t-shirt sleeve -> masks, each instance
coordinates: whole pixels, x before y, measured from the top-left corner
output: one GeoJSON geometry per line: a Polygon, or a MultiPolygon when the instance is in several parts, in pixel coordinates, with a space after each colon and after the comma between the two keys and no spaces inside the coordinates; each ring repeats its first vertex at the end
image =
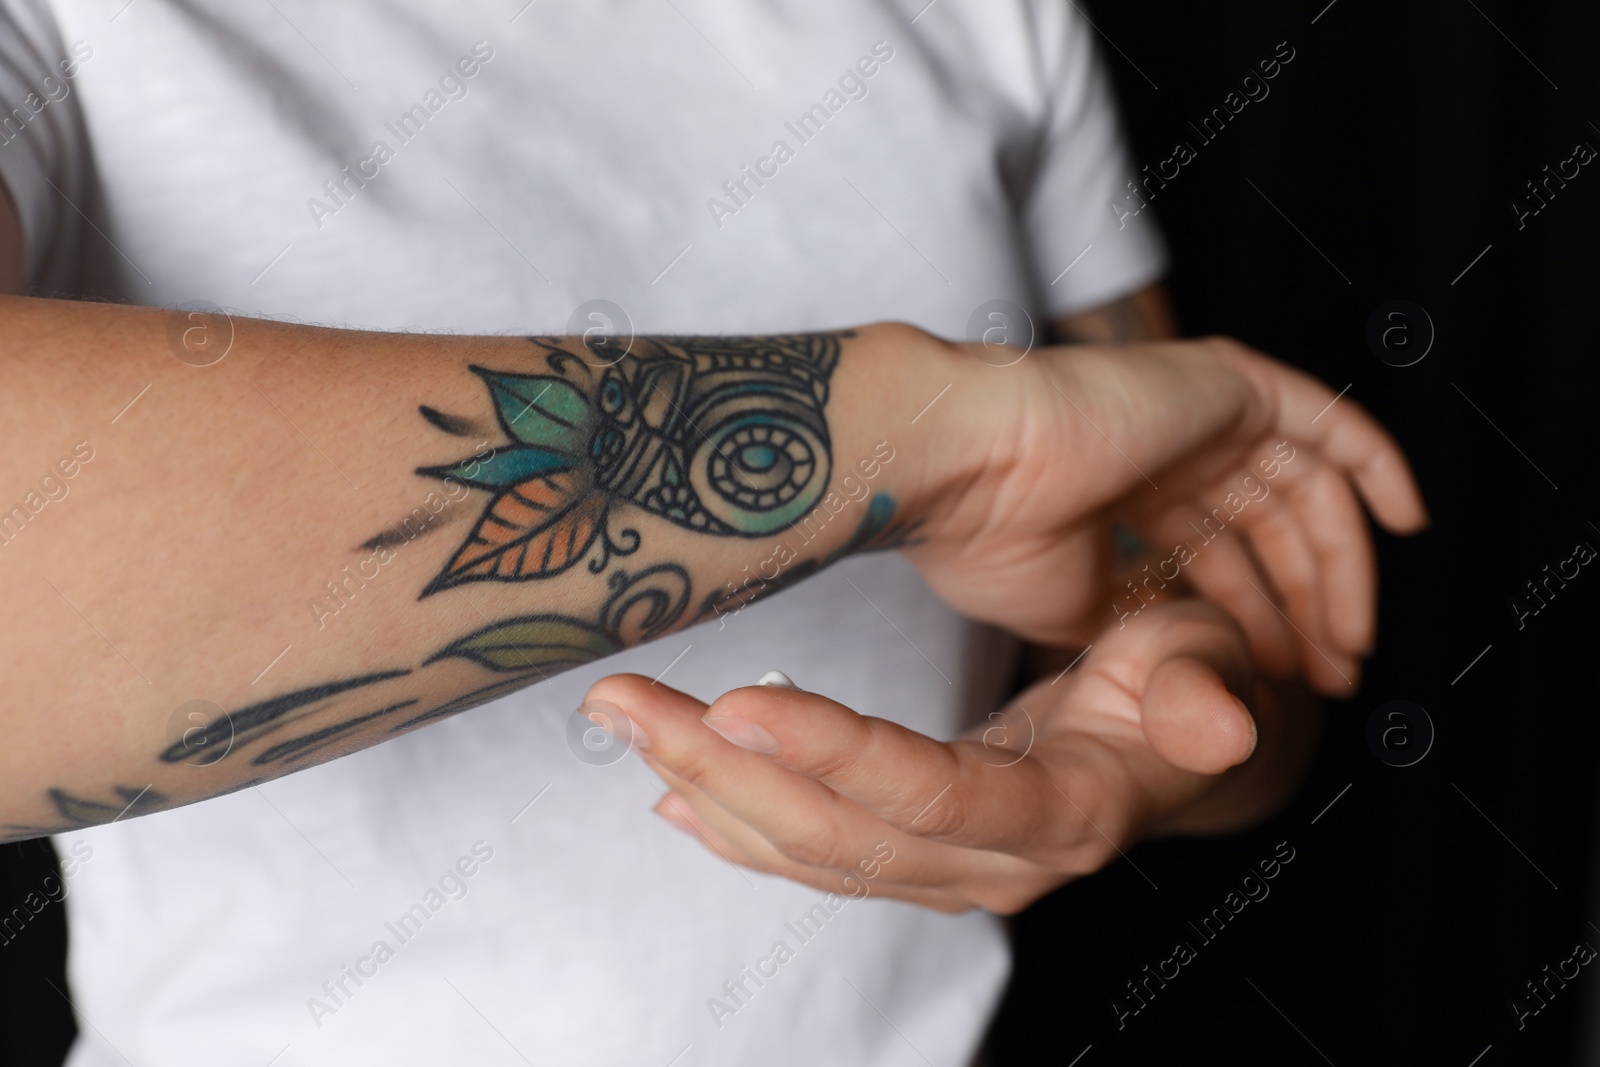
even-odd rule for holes
{"type": "Polygon", "coordinates": [[[0,109],[0,176],[17,210],[25,247],[25,284],[28,289],[57,287],[75,246],[80,217],[74,204],[80,203],[88,170],[87,141],[73,81],[82,62],[92,54],[92,47],[79,41],[70,48],[63,42],[54,16],[43,0],[0,0],[0,109]]]}
{"type": "Polygon", "coordinates": [[[1023,204],[1023,224],[1048,311],[1054,317],[1085,310],[1120,298],[1158,279],[1168,266],[1165,247],[1149,207],[1131,215],[1127,184],[1136,174],[1121,127],[1113,89],[1097,48],[1096,31],[1068,0],[1037,0],[1035,7],[1036,42],[1046,95],[1043,132],[1036,167],[1023,204]]]}

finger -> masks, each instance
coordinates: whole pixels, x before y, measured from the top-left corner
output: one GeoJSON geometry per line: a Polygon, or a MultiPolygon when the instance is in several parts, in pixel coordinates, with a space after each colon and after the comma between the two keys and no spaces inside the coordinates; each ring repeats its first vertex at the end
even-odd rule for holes
{"type": "Polygon", "coordinates": [[[1208,482],[1199,497],[1226,502],[1197,521],[1189,503],[1162,516],[1159,527],[1163,533],[1182,532],[1221,539],[1218,531],[1241,532],[1261,567],[1255,568],[1243,554],[1217,568],[1215,552],[1193,567],[1194,586],[1227,608],[1244,626],[1261,669],[1279,678],[1314,659],[1308,669],[1324,677],[1320,687],[1331,693],[1345,693],[1358,673],[1357,659],[1367,651],[1375,624],[1375,561],[1366,518],[1345,475],[1306,449],[1295,463],[1286,458],[1274,466],[1235,468],[1208,482]],[[1285,613],[1281,615],[1266,591],[1276,586],[1284,595],[1285,613]]]}
{"type": "Polygon", "coordinates": [[[1400,534],[1416,533],[1428,524],[1427,511],[1409,464],[1398,444],[1364,408],[1352,401],[1339,401],[1327,414],[1334,422],[1321,442],[1324,457],[1351,475],[1377,521],[1389,531],[1400,534]]]}
{"type": "Polygon", "coordinates": [[[1258,590],[1266,587],[1267,579],[1240,539],[1227,529],[1214,533],[1197,506],[1186,505],[1195,522],[1182,524],[1188,539],[1175,534],[1189,561],[1182,568],[1198,592],[1228,612],[1244,630],[1258,667],[1273,677],[1288,677],[1297,670],[1300,660],[1297,641],[1282,615],[1258,590]]]}
{"type": "Polygon", "coordinates": [[[1352,477],[1379,523],[1394,533],[1412,533],[1423,528],[1428,522],[1426,509],[1404,453],[1384,428],[1356,402],[1335,392],[1311,376],[1292,369],[1240,344],[1224,345],[1224,358],[1232,360],[1275,404],[1278,431],[1298,443],[1311,447],[1330,463],[1352,477]]]}
{"type": "MultiPolygon", "coordinates": [[[[755,686],[726,695],[710,707],[667,687],[635,675],[615,675],[592,686],[589,699],[610,701],[649,738],[640,751],[677,792],[700,791],[769,841],[779,853],[808,867],[851,869],[870,856],[888,828],[914,835],[890,842],[906,852],[897,875],[926,885],[946,885],[959,880],[997,876],[1011,869],[1009,858],[982,847],[972,850],[926,842],[928,849],[909,849],[921,828],[881,818],[816,776],[790,766],[778,749],[817,753],[819,759],[836,764],[844,753],[831,750],[823,756],[819,738],[839,721],[873,722],[822,696],[776,686],[755,686]],[[726,716],[718,709],[741,708],[762,713],[752,717],[726,716]]],[[[917,761],[949,762],[948,747],[897,726],[916,750],[899,754],[898,761],[875,757],[860,761],[854,773],[876,781],[882,794],[895,795],[923,770],[917,761]]]]}
{"type": "MultiPolygon", "coordinates": [[[[727,857],[740,856],[742,865],[856,900],[876,896],[902,900],[945,913],[956,913],[978,907],[1001,914],[1014,914],[1063,881],[1064,872],[1008,857],[1000,870],[981,873],[974,867],[963,878],[947,886],[927,885],[909,860],[919,853],[967,851],[902,835],[898,847],[885,838],[875,847],[872,856],[858,863],[855,870],[842,871],[797,863],[780,853],[751,828],[729,815],[719,804],[691,785],[676,784],[654,810],[677,828],[699,838],[708,848],[727,857]]],[[[899,832],[886,828],[890,839],[899,832]]]]}
{"type": "Polygon", "coordinates": [[[863,716],[823,696],[792,690],[758,686],[733,690],[714,701],[706,720],[728,736],[737,736],[754,727],[761,731],[762,748],[773,763],[812,780],[906,833],[976,850],[1010,853],[1059,840],[1066,827],[1058,810],[1047,801],[1054,791],[1044,767],[1029,758],[1002,768],[985,761],[983,746],[967,742],[940,743],[886,720],[863,716]]]}
{"type": "Polygon", "coordinates": [[[1203,663],[1225,681],[1225,688],[1236,694],[1253,692],[1254,668],[1245,635],[1236,622],[1217,605],[1199,600],[1187,599],[1158,606],[1122,630],[1111,630],[1089,651],[1079,672],[1100,675],[1122,690],[1142,698],[1157,670],[1174,659],[1187,658],[1203,663]]]}
{"type": "MultiPolygon", "coordinates": [[[[691,804],[699,821],[738,847],[757,869],[790,877],[799,868],[812,872],[807,884],[820,884],[820,878],[837,891],[843,878],[884,878],[909,886],[954,891],[961,884],[1003,878],[1015,871],[1003,858],[906,835],[857,807],[854,813],[856,825],[851,833],[841,833],[813,818],[808,823],[802,811],[792,806],[783,812],[762,804],[758,819],[779,821],[775,832],[746,821],[739,813],[739,797],[727,802],[696,783],[677,776],[668,765],[652,764],[674,795],[691,804]],[[847,848],[840,844],[848,836],[859,843],[847,848]],[[822,862],[809,862],[804,856],[823,856],[822,862]],[[797,847],[793,841],[816,842],[797,847]]],[[[774,768],[780,777],[799,778],[791,772],[774,768]]]]}
{"type": "Polygon", "coordinates": [[[627,728],[609,727],[619,733],[630,731],[634,747],[672,789],[653,810],[676,826],[696,834],[709,847],[731,863],[805,882],[830,891],[848,891],[842,880],[860,864],[870,864],[878,854],[877,845],[852,847],[836,827],[814,834],[820,846],[825,841],[829,854],[816,863],[802,863],[785,854],[772,840],[738,818],[700,786],[707,784],[734,792],[753,790],[774,808],[788,808],[789,824],[805,820],[806,812],[820,803],[836,807],[838,799],[817,783],[786,772],[717,736],[700,721],[708,706],[688,695],[638,675],[613,675],[592,686],[583,705],[603,723],[626,721],[627,728]],[[786,775],[791,782],[770,781],[786,775]]]}
{"type": "Polygon", "coordinates": [[[1325,467],[1320,467],[1305,484],[1292,487],[1288,500],[1299,516],[1299,523],[1311,550],[1317,558],[1326,630],[1336,648],[1349,655],[1359,657],[1371,652],[1376,628],[1377,568],[1374,548],[1361,507],[1347,480],[1325,467]]]}
{"type": "MultiPolygon", "coordinates": [[[[1239,612],[1241,599],[1259,612],[1272,611],[1291,632],[1292,665],[1307,674],[1319,691],[1331,696],[1346,696],[1359,674],[1358,651],[1339,642],[1329,626],[1328,587],[1334,583],[1355,582],[1354,588],[1342,591],[1342,604],[1353,604],[1358,617],[1345,620],[1352,630],[1371,620],[1372,600],[1362,598],[1359,584],[1371,574],[1345,564],[1367,560],[1371,545],[1365,518],[1342,474],[1308,450],[1298,461],[1279,450],[1282,460],[1277,467],[1263,466],[1261,480],[1251,478],[1244,467],[1211,484],[1203,495],[1226,502],[1212,514],[1218,524],[1232,519],[1230,531],[1240,533],[1260,568],[1254,575],[1240,571],[1226,576],[1234,585],[1226,606],[1239,612]],[[1309,537],[1315,529],[1324,552],[1317,551],[1309,537]],[[1241,579],[1249,586],[1248,594],[1237,584],[1241,579]],[[1265,483],[1276,478],[1276,490],[1265,483]],[[1341,568],[1330,574],[1328,564],[1341,568]],[[1328,493],[1308,498],[1308,492],[1328,493]],[[1358,616],[1364,608],[1369,619],[1358,616]]],[[[1258,662],[1268,672],[1282,677],[1279,664],[1257,654],[1258,662]]],[[[1212,587],[1205,588],[1207,595],[1218,595],[1212,587]]]]}
{"type": "Polygon", "coordinates": [[[889,868],[899,856],[893,851],[888,852],[888,863],[878,862],[871,867],[872,877],[864,871],[844,871],[800,864],[783,855],[748,827],[734,820],[703,796],[691,801],[693,787],[681,792],[676,789],[665,794],[652,810],[676,828],[698,839],[707,849],[732,863],[763,873],[774,875],[845,898],[860,899],[876,896],[903,900],[952,915],[973,908],[973,903],[957,892],[945,889],[897,883],[887,877],[889,868]]]}
{"type": "Polygon", "coordinates": [[[1294,511],[1282,508],[1259,512],[1257,520],[1249,527],[1248,536],[1273,586],[1254,588],[1258,597],[1284,614],[1298,641],[1300,666],[1314,687],[1327,695],[1347,695],[1360,670],[1355,660],[1334,646],[1327,630],[1323,595],[1323,576],[1319,574],[1318,561],[1294,511]],[[1278,608],[1272,599],[1272,588],[1282,596],[1283,608],[1278,608]]]}
{"type": "Polygon", "coordinates": [[[619,716],[630,736],[633,748],[643,754],[655,746],[657,733],[679,720],[692,721],[704,714],[707,705],[687,694],[639,675],[621,673],[602,678],[589,689],[579,710],[620,736],[624,729],[610,725],[619,716]]]}
{"type": "MultiPolygon", "coordinates": [[[[758,847],[750,848],[734,839],[737,835],[725,834],[698,812],[684,794],[668,790],[651,809],[653,813],[675,828],[699,840],[703,846],[731,864],[759,872],[776,874],[783,858],[772,850],[769,843],[763,849],[760,842],[750,842],[758,847]]],[[[837,882],[842,876],[841,872],[829,872],[837,882]]]]}
{"type": "Polygon", "coordinates": [[[1245,761],[1253,753],[1257,739],[1256,724],[1243,702],[1230,693],[1221,676],[1210,665],[1193,658],[1181,656],[1165,661],[1151,673],[1142,701],[1142,720],[1145,734],[1155,752],[1174,766],[1212,776],[1245,761]]]}
{"type": "MultiPolygon", "coordinates": [[[[874,842],[862,839],[860,812],[819,782],[787,771],[762,755],[768,743],[746,724],[743,733],[724,723],[721,734],[705,724],[708,705],[667,686],[636,675],[618,674],[601,680],[590,689],[585,708],[601,702],[634,725],[635,747],[672,788],[684,796],[710,795],[731,814],[717,828],[738,840],[742,849],[761,857],[771,848],[806,866],[846,869],[871,852],[874,842]],[[736,819],[760,826],[746,835],[735,832],[729,822],[736,819]],[[753,840],[756,834],[766,837],[765,847],[753,840]]],[[[709,805],[701,805],[703,815],[709,815],[709,805]]]]}

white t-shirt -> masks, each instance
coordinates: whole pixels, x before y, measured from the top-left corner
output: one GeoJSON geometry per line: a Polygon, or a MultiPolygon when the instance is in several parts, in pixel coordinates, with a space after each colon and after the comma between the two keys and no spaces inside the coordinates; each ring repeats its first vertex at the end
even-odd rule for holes
{"type": "MultiPolygon", "coordinates": [[[[1131,174],[1088,29],[1064,0],[627,0],[321,4],[306,0],[0,0],[0,102],[0,174],[21,210],[31,279],[47,289],[157,306],[201,299],[243,313],[398,330],[563,333],[584,301],[611,300],[640,332],[766,333],[899,318],[959,338],[986,300],[1011,300],[1043,318],[1112,300],[1156,278],[1163,256],[1146,214],[1130,220],[1109,207],[1131,174]]],[[[953,918],[878,899],[846,901],[734,867],[649,814],[660,787],[637,757],[591,766],[568,746],[568,722],[587,684],[612,670],[642,671],[707,700],[772,668],[847,704],[945,738],[995,706],[1012,660],[1008,644],[946,610],[897,556],[860,556],[729,621],[683,632],[334,763],[203,804],[59,838],[70,856],[70,979],[82,1030],[71,1065],[329,1064],[966,1064],[1008,971],[999,924],[982,913],[953,918]]]]}

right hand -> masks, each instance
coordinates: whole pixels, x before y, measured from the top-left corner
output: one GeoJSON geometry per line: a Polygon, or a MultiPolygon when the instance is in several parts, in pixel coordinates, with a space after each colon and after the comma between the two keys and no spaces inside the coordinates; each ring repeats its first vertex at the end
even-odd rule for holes
{"type": "Polygon", "coordinates": [[[1420,494],[1400,448],[1367,412],[1314,379],[1229,339],[1215,338],[1190,341],[1043,348],[1008,368],[991,367],[970,354],[976,346],[946,345],[957,358],[939,369],[956,377],[935,448],[968,458],[948,479],[932,475],[919,542],[904,551],[935,591],[957,610],[1042,644],[1083,644],[1109,619],[1141,605],[1126,586],[1113,586],[1108,520],[1119,517],[1140,534],[1163,564],[1183,544],[1192,558],[1164,565],[1166,581],[1175,571],[1240,622],[1259,667],[1276,677],[1300,672],[1324,695],[1349,696],[1375,635],[1376,564],[1361,502],[1393,533],[1417,532],[1428,521],[1420,494]]]}
{"type": "Polygon", "coordinates": [[[641,675],[612,675],[591,687],[584,706],[632,722],[635,747],[670,789],[654,810],[726,860],[831,892],[864,893],[862,873],[872,870],[870,892],[951,913],[978,906],[1011,915],[1065,882],[1100,869],[1145,836],[1234,832],[1265,817],[1289,795],[1315,744],[1319,716],[1285,704],[1254,677],[1240,629],[1216,607],[1191,600],[1154,609],[1125,628],[1108,627],[1080,667],[1057,681],[1042,679],[961,739],[944,743],[811,692],[760,684],[727,692],[709,705],[641,675]]]}

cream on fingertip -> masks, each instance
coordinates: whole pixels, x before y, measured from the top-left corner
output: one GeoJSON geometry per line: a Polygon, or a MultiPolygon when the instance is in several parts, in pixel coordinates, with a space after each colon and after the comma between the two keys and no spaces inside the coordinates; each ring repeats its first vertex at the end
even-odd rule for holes
{"type": "Polygon", "coordinates": [[[759,680],[757,684],[763,686],[773,686],[796,690],[800,688],[782,671],[772,670],[765,673],[759,680]]]}

